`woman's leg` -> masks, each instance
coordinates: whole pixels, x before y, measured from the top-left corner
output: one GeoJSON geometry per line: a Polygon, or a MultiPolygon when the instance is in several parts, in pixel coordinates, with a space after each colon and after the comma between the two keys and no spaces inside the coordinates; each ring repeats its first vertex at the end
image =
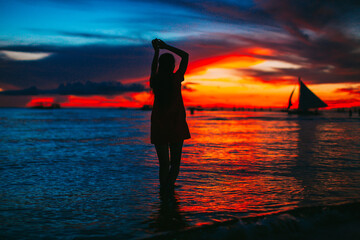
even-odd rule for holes
{"type": "Polygon", "coordinates": [[[163,188],[167,186],[168,185],[169,173],[169,148],[168,144],[155,144],[155,146],[157,154],[159,161],[159,173],[160,187],[163,188]]]}
{"type": "Polygon", "coordinates": [[[180,164],[182,151],[183,141],[175,143],[170,143],[170,162],[169,181],[169,185],[172,187],[175,183],[179,173],[180,168],[180,164]]]}

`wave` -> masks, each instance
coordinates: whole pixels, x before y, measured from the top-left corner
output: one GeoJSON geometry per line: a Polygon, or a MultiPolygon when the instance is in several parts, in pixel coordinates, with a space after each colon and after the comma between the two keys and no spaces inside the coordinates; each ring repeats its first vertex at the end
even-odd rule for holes
{"type": "Polygon", "coordinates": [[[303,207],[274,214],[255,217],[249,217],[239,218],[231,216],[226,220],[205,225],[192,227],[178,231],[159,234],[145,238],[141,238],[144,240],[161,239],[211,239],[269,239],[324,239],[329,240],[336,239],[360,239],[360,201],[353,203],[347,203],[339,205],[323,206],[303,207]]]}

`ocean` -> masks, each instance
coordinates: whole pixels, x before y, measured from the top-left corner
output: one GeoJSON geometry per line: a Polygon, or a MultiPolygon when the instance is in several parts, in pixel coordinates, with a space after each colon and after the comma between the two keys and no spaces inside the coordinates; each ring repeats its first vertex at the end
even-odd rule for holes
{"type": "Polygon", "coordinates": [[[188,114],[187,118],[192,138],[184,142],[181,169],[174,194],[166,200],[159,193],[157,156],[149,140],[151,111],[115,109],[34,109],[2,108],[0,114],[0,239],[134,239],[153,238],[224,223],[242,224],[243,228],[250,220],[257,221],[272,218],[278,223],[282,212],[309,223],[315,221],[308,209],[322,216],[327,214],[325,208],[348,209],[350,216],[352,207],[359,210],[360,192],[360,119],[356,113],[350,118],[346,113],[326,112],[318,116],[299,116],[276,112],[199,111],[192,115],[188,114]]]}

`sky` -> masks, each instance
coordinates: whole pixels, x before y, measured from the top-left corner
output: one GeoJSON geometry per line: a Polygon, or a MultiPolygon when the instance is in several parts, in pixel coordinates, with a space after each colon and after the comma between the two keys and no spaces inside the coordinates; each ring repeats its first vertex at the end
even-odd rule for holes
{"type": "Polygon", "coordinates": [[[153,54],[151,39],[160,38],[169,44],[187,51],[191,57],[182,87],[185,106],[220,107],[286,107],[290,93],[297,84],[298,77],[331,108],[360,106],[360,1],[310,0],[221,0],[176,0],[133,0],[129,1],[101,0],[0,0],[0,107],[23,107],[35,105],[41,102],[58,102],[64,107],[140,107],[146,104],[151,104],[153,99],[148,82],[153,54]]]}

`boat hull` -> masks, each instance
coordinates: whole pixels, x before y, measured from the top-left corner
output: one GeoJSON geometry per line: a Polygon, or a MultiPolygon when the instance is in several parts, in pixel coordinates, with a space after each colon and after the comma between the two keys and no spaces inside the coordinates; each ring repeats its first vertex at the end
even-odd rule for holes
{"type": "Polygon", "coordinates": [[[290,115],[296,115],[294,114],[299,115],[319,115],[322,113],[316,110],[314,111],[307,110],[303,111],[305,110],[289,110],[288,113],[290,115]]]}

